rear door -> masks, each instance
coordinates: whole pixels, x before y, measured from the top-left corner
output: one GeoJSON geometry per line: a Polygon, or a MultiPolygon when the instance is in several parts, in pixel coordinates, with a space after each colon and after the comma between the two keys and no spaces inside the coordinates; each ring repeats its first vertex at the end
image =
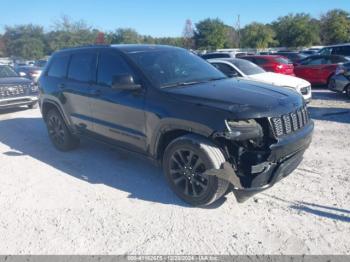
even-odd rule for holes
{"type": "Polygon", "coordinates": [[[84,132],[87,131],[93,131],[93,126],[91,106],[92,84],[95,77],[95,70],[96,66],[97,52],[92,50],[75,52],[71,55],[67,75],[67,81],[60,87],[62,88],[66,103],[66,112],[70,112],[71,119],[78,129],[84,132]]]}
{"type": "Polygon", "coordinates": [[[297,76],[306,80],[312,83],[320,83],[321,70],[326,63],[327,62],[323,56],[319,56],[315,57],[312,57],[305,60],[299,65],[295,67],[294,71],[297,76]]]}
{"type": "Polygon", "coordinates": [[[93,88],[95,94],[92,98],[92,108],[94,123],[94,132],[102,138],[113,141],[134,151],[144,152],[146,148],[146,132],[144,106],[145,89],[136,91],[112,89],[112,80],[114,76],[127,74],[133,76],[136,82],[139,81],[136,73],[121,54],[114,50],[106,49],[100,51],[98,61],[96,83],[93,88]]]}

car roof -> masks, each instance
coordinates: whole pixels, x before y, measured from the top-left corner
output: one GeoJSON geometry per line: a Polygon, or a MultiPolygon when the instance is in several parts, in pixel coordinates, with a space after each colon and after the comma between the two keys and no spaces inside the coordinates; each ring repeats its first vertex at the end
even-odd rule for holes
{"type": "Polygon", "coordinates": [[[121,51],[125,53],[141,52],[156,51],[167,50],[176,49],[180,49],[182,48],[165,45],[161,45],[141,44],[120,44],[116,45],[97,45],[81,46],[63,49],[56,52],[57,53],[61,53],[78,51],[82,50],[101,49],[115,49],[121,51]]]}
{"type": "Polygon", "coordinates": [[[243,58],[247,57],[260,58],[264,58],[269,59],[283,57],[282,55],[248,55],[246,56],[241,57],[243,58]]]}
{"type": "MultiPolygon", "coordinates": [[[[209,59],[206,61],[211,62],[228,62],[233,63],[235,61],[246,61],[248,60],[237,58],[212,58],[214,59],[209,59]]],[[[250,62],[249,60],[248,62],[250,62]]]]}
{"type": "Polygon", "coordinates": [[[334,47],[345,46],[350,46],[350,43],[342,43],[344,44],[340,44],[325,46],[324,48],[334,47]]]}

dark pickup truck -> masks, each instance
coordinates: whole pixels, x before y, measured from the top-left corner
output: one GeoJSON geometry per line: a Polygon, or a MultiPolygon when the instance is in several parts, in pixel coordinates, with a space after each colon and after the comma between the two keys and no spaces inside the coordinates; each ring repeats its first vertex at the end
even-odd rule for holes
{"type": "Polygon", "coordinates": [[[230,190],[234,192],[238,200],[242,201],[254,194],[270,187],[289,174],[301,163],[304,152],[310,144],[314,127],[302,97],[294,91],[240,79],[230,79],[203,59],[183,49],[167,46],[145,45],[116,45],[83,47],[61,50],[53,55],[39,80],[40,98],[40,105],[43,117],[47,125],[49,137],[57,149],[64,151],[70,150],[78,146],[80,136],[88,136],[142,154],[162,166],[166,178],[170,186],[179,197],[192,205],[202,206],[211,204],[230,190]]]}

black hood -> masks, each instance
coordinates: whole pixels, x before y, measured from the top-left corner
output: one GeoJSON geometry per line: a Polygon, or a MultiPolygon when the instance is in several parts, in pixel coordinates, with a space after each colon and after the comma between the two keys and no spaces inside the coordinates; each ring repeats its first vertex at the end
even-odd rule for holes
{"type": "Polygon", "coordinates": [[[0,78],[0,85],[4,85],[9,84],[9,85],[18,84],[30,84],[32,81],[28,79],[21,77],[7,77],[5,78],[0,78]]]}
{"type": "Polygon", "coordinates": [[[225,79],[216,81],[185,86],[164,89],[164,91],[174,94],[177,99],[185,100],[188,102],[192,102],[198,105],[212,107],[230,112],[240,118],[252,117],[254,118],[280,116],[282,114],[289,113],[304,105],[303,97],[295,91],[288,88],[283,88],[253,81],[237,79],[225,79]]]}

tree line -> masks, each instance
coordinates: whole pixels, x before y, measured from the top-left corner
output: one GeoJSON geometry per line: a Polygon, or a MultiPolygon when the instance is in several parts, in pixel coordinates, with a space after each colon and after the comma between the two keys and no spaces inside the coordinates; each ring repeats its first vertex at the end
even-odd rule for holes
{"type": "Polygon", "coordinates": [[[340,9],[333,9],[316,19],[305,13],[290,14],[279,18],[268,24],[253,22],[240,29],[227,25],[219,19],[207,19],[200,21],[193,26],[190,20],[187,19],[182,37],[154,37],[147,35],[142,35],[132,28],[119,28],[111,32],[103,32],[90,26],[83,21],[73,21],[67,16],[62,17],[54,23],[51,30],[47,31],[41,26],[31,24],[11,26],[5,26],[4,32],[0,37],[0,56],[6,56],[19,57],[27,59],[39,59],[57,50],[80,45],[99,44],[141,43],[152,44],[164,44],[183,47],[191,49],[199,49],[213,50],[221,48],[247,48],[262,49],[279,46],[296,48],[314,45],[326,45],[339,43],[350,42],[350,13],[340,9]]]}

